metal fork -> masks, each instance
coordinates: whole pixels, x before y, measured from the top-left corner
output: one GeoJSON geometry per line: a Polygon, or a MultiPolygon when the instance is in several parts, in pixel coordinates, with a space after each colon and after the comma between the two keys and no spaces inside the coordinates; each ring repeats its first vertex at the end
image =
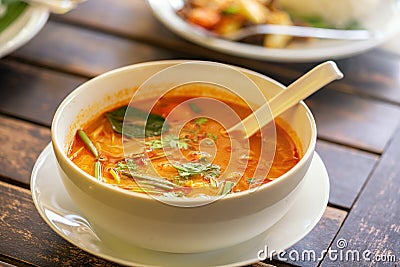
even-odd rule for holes
{"type": "Polygon", "coordinates": [[[366,40],[371,38],[372,36],[371,32],[364,30],[347,30],[333,29],[321,28],[298,26],[292,26],[269,24],[261,24],[243,28],[230,34],[220,35],[219,36],[226,39],[234,41],[238,41],[250,36],[258,35],[263,34],[274,34],[287,35],[299,37],[309,37],[327,39],[356,40],[366,40]]]}

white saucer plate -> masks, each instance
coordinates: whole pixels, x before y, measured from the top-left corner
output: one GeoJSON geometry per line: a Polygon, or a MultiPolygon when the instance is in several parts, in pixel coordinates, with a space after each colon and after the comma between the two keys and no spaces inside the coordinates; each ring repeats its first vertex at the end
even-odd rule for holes
{"type": "Polygon", "coordinates": [[[157,19],[173,32],[182,37],[199,45],[221,52],[232,55],[261,60],[266,60],[280,62],[312,62],[330,59],[335,59],[342,58],[358,54],[373,48],[381,44],[395,36],[400,30],[400,8],[396,5],[396,1],[391,1],[380,5],[373,15],[360,22],[366,28],[375,34],[370,39],[359,41],[316,39],[309,42],[304,42],[296,44],[288,48],[279,49],[277,48],[267,48],[260,46],[225,40],[208,36],[194,27],[187,23],[178,16],[172,6],[173,0],[148,0],[149,5],[153,13],[157,19]]]}
{"type": "Polygon", "coordinates": [[[40,155],[33,169],[31,177],[31,188],[34,204],[45,222],[58,234],[69,242],[90,253],[105,259],[121,264],[139,266],[236,266],[250,264],[258,261],[258,252],[266,248],[270,251],[281,251],[288,248],[297,242],[310,232],[320,219],[325,211],[329,194],[329,178],[323,162],[316,152],[309,170],[306,175],[303,186],[296,202],[286,215],[270,229],[256,237],[243,243],[223,249],[203,253],[179,254],[154,251],[134,246],[112,236],[112,233],[96,233],[84,216],[76,207],[65,190],[57,169],[54,154],[50,143],[40,155]]]}
{"type": "Polygon", "coordinates": [[[14,21],[5,29],[0,34],[0,58],[14,51],[20,47],[25,44],[35,36],[43,27],[47,21],[49,14],[48,10],[44,8],[40,7],[36,7],[28,6],[20,16],[14,21]]]}

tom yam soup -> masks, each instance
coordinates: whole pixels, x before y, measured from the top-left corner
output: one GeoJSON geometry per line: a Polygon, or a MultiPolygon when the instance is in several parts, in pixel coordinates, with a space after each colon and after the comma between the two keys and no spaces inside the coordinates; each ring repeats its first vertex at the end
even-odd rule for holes
{"type": "MultiPolygon", "coordinates": [[[[111,108],[83,125],[77,132],[69,147],[68,156],[77,166],[100,181],[122,189],[156,195],[179,197],[195,197],[201,195],[220,195],[248,190],[252,185],[257,168],[264,168],[260,161],[262,136],[259,132],[248,139],[248,151],[242,152],[233,150],[231,136],[227,135],[226,127],[217,120],[209,116],[201,116],[201,111],[206,110],[211,114],[219,113],[218,108],[192,100],[207,95],[203,87],[177,92],[171,91],[160,98],[151,96],[111,108]],[[229,169],[228,164],[237,165],[237,171],[227,174],[236,178],[235,183],[221,178],[229,169]],[[151,106],[151,112],[143,110],[143,106],[151,106]],[[236,156],[234,162],[230,162],[233,152],[236,156]],[[179,151],[178,156],[173,152],[179,151]]],[[[302,156],[301,146],[295,133],[283,119],[277,118],[275,122],[275,148],[267,171],[261,181],[262,185],[279,177],[295,166],[302,156]]],[[[211,96],[229,107],[242,120],[253,111],[244,101],[222,90],[208,92],[211,96]]]]}

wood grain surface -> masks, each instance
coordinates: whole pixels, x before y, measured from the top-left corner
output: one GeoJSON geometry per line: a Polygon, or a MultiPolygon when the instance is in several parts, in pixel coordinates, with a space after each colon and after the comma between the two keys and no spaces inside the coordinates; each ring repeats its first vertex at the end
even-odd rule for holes
{"type": "MultiPolygon", "coordinates": [[[[400,260],[400,207],[399,203],[400,189],[400,132],[396,132],[396,134],[380,160],[371,177],[350,212],[343,226],[338,233],[332,247],[334,250],[338,251],[336,256],[342,252],[345,256],[348,251],[352,251],[353,258],[347,257],[343,257],[343,264],[351,262],[358,254],[360,261],[365,266],[382,266],[380,265],[395,266],[400,260]]],[[[326,257],[322,266],[337,266],[338,262],[334,256],[330,257],[326,257]]]]}
{"type": "MultiPolygon", "coordinates": [[[[225,54],[202,47],[188,41],[170,31],[155,18],[146,2],[142,0],[98,0],[84,2],[75,10],[63,15],[51,15],[44,28],[34,38],[21,48],[0,60],[0,266],[116,266],[116,264],[92,255],[71,244],[55,233],[44,221],[35,208],[29,188],[32,168],[39,154],[50,141],[50,126],[55,111],[63,99],[78,86],[89,79],[114,68],[146,61],[177,59],[207,60],[236,65],[254,70],[288,85],[320,62],[280,63],[250,59],[225,54]]],[[[347,58],[335,60],[345,76],[342,80],[333,82],[306,100],[316,120],[318,131],[317,151],[327,167],[331,186],[328,206],[322,218],[313,230],[300,241],[286,249],[285,254],[251,265],[255,267],[286,266],[400,266],[400,149],[400,56],[378,48],[347,58]],[[324,256],[314,259],[293,259],[288,256],[311,250],[324,256]],[[353,257],[367,251],[368,259],[350,259],[342,257],[353,257]],[[341,260],[326,253],[329,249],[342,254],[341,260]]]]}

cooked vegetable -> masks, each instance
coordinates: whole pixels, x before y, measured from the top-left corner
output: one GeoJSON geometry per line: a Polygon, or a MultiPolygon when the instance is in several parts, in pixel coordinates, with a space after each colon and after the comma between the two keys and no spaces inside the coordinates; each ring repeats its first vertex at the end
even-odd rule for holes
{"type": "Polygon", "coordinates": [[[162,136],[162,138],[160,139],[153,139],[146,142],[144,143],[147,144],[152,149],[157,149],[166,148],[166,147],[183,149],[185,150],[189,148],[188,140],[184,138],[180,138],[179,136],[170,135],[162,136]]]}
{"type": "Polygon", "coordinates": [[[99,154],[96,148],[85,132],[82,130],[78,130],[78,134],[79,136],[86,146],[91,152],[96,159],[100,158],[99,157],[99,154]]]}
{"type": "MultiPolygon", "coordinates": [[[[297,25],[328,28],[334,28],[338,26],[344,29],[355,28],[360,28],[356,21],[347,19],[345,24],[339,21],[333,20],[337,17],[353,17],[352,13],[359,13],[362,8],[355,10],[351,8],[335,15],[330,14],[330,10],[324,6],[337,8],[340,4],[333,5],[327,1],[321,5],[318,0],[312,1],[307,1],[306,8],[302,1],[292,0],[212,0],[205,1],[199,0],[187,0],[183,8],[177,12],[182,18],[190,23],[201,27],[223,38],[224,35],[228,35],[246,27],[259,24],[297,25]],[[316,10],[310,11],[310,6],[316,10]]],[[[261,45],[271,48],[283,48],[289,46],[294,40],[299,41],[307,41],[312,39],[278,34],[271,34],[250,37],[243,41],[261,45]]],[[[360,4],[343,2],[342,5],[355,6],[360,4]]],[[[369,0],[375,3],[380,0],[369,0]]]]}
{"type": "Polygon", "coordinates": [[[118,185],[121,181],[121,179],[117,170],[113,168],[110,169],[110,174],[112,175],[118,185]]]}
{"type": "Polygon", "coordinates": [[[220,174],[221,169],[220,166],[214,164],[208,163],[196,162],[192,162],[182,163],[176,162],[172,165],[177,169],[179,176],[180,176],[184,178],[188,178],[191,176],[196,175],[200,175],[206,179],[208,180],[212,178],[217,178],[220,174]]]}
{"type": "Polygon", "coordinates": [[[101,165],[101,164],[97,159],[95,162],[95,170],[94,174],[95,178],[96,178],[100,181],[102,181],[101,165]]]}
{"type": "MultiPolygon", "coordinates": [[[[200,26],[219,35],[223,35],[232,33],[240,29],[251,25],[260,24],[275,24],[292,25],[293,23],[289,14],[276,8],[275,1],[249,0],[212,0],[208,1],[188,0],[183,9],[178,12],[182,17],[190,23],[200,26]]],[[[266,35],[262,45],[269,47],[285,47],[292,41],[292,36],[274,35],[266,35]]]]}
{"type": "Polygon", "coordinates": [[[225,181],[223,185],[222,184],[218,192],[218,195],[225,195],[231,192],[234,186],[234,183],[230,181],[225,181]]]}
{"type": "Polygon", "coordinates": [[[262,24],[267,22],[270,11],[267,7],[257,0],[238,0],[239,6],[239,11],[243,14],[246,19],[252,23],[257,24],[262,24]]]}
{"type": "Polygon", "coordinates": [[[156,114],[151,113],[149,114],[139,109],[134,108],[129,106],[124,106],[117,109],[106,113],[106,116],[112,125],[113,129],[117,132],[124,135],[132,137],[146,137],[157,136],[161,135],[164,126],[164,130],[168,129],[168,124],[165,123],[165,119],[161,116],[156,114]]]}

